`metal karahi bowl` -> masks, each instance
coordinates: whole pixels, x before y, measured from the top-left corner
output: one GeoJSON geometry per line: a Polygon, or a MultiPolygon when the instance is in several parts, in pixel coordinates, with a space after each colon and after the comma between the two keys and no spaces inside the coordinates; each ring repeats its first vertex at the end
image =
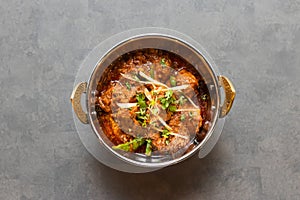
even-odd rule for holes
{"type": "MultiPolygon", "coordinates": [[[[175,164],[184,160],[196,153],[200,151],[206,146],[209,152],[217,141],[222,129],[215,130],[218,123],[227,115],[231,108],[235,97],[235,90],[231,82],[227,77],[220,75],[218,69],[212,60],[201,46],[197,42],[185,35],[168,29],[154,28],[144,28],[125,32],[106,40],[106,44],[111,44],[111,47],[103,54],[99,54],[99,60],[95,65],[94,70],[90,72],[89,81],[77,83],[71,95],[71,99],[73,110],[79,120],[85,124],[89,124],[99,140],[101,147],[110,152],[110,155],[115,157],[131,165],[144,168],[160,168],[175,164]],[[101,76],[105,76],[104,72],[107,67],[115,60],[126,53],[145,48],[151,48],[164,50],[176,54],[180,56],[193,65],[203,78],[209,92],[210,99],[211,125],[205,137],[200,143],[196,145],[187,152],[175,158],[166,156],[146,156],[142,154],[116,151],[112,148],[112,144],[106,136],[101,127],[98,120],[95,108],[96,88],[101,76]],[[85,94],[86,111],[84,111],[81,99],[84,92],[85,94]],[[224,90],[224,97],[222,97],[222,90],[224,90]]],[[[111,167],[118,169],[117,165],[111,167]]]]}

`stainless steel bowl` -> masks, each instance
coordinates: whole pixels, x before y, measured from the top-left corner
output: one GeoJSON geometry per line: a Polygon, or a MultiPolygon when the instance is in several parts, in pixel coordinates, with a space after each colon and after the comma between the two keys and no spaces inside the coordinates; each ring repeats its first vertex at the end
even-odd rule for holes
{"type": "Polygon", "coordinates": [[[180,162],[189,157],[206,145],[214,138],[215,128],[219,120],[227,115],[230,110],[235,97],[235,90],[231,82],[227,77],[220,75],[217,68],[205,51],[197,42],[186,36],[175,31],[165,29],[150,28],[146,29],[141,29],[133,31],[129,31],[111,39],[111,42],[115,42],[107,52],[99,56],[99,61],[95,65],[94,70],[90,72],[90,77],[88,81],[77,84],[72,93],[71,98],[72,106],[75,113],[80,121],[85,124],[89,124],[99,139],[99,141],[106,150],[112,153],[112,155],[123,161],[133,165],[145,168],[159,168],[171,165],[180,162]],[[210,109],[212,114],[211,119],[211,126],[204,140],[189,152],[175,159],[171,158],[153,156],[149,157],[141,154],[131,153],[125,152],[121,153],[111,148],[112,144],[108,139],[102,130],[97,118],[95,107],[95,91],[100,78],[107,67],[116,59],[120,56],[131,51],[146,48],[152,48],[165,50],[179,55],[190,63],[196,68],[203,78],[209,90],[211,101],[210,109]],[[81,95],[86,92],[86,111],[83,110],[81,102],[81,95]],[[221,93],[220,88],[224,90],[224,99],[221,103],[221,93]]]}

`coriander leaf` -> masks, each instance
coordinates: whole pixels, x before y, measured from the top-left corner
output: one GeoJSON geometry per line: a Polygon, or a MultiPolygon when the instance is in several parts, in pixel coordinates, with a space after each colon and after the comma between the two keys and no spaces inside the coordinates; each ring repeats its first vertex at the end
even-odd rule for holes
{"type": "Polygon", "coordinates": [[[166,101],[164,105],[167,109],[168,108],[170,104],[169,101],[166,101]]]}
{"type": "Polygon", "coordinates": [[[183,113],[180,118],[181,121],[184,121],[186,117],[185,116],[183,113]]]}
{"type": "Polygon", "coordinates": [[[161,136],[165,138],[168,138],[170,134],[169,130],[165,129],[162,131],[162,132],[161,136]]]}
{"type": "Polygon", "coordinates": [[[176,98],[172,97],[169,99],[170,104],[171,103],[172,103],[176,102],[176,98]]]}
{"type": "Polygon", "coordinates": [[[128,90],[131,90],[131,86],[129,82],[126,82],[125,84],[128,90]]]}
{"type": "Polygon", "coordinates": [[[165,105],[166,99],[165,98],[159,98],[159,99],[163,105],[164,103],[165,105]]]}
{"type": "Polygon", "coordinates": [[[137,100],[139,101],[143,101],[145,98],[144,94],[140,93],[136,95],[137,100]]]}
{"type": "Polygon", "coordinates": [[[166,98],[159,98],[160,101],[163,109],[165,110],[167,108],[166,104],[167,102],[166,98]]]}
{"type": "Polygon", "coordinates": [[[127,143],[116,145],[118,146],[114,146],[111,148],[116,149],[117,149],[125,151],[130,151],[130,144],[132,143],[128,142],[127,143]]]}
{"type": "Polygon", "coordinates": [[[173,91],[172,90],[168,90],[165,94],[165,96],[167,99],[172,97],[173,93],[173,91]]]}
{"type": "Polygon", "coordinates": [[[160,63],[164,69],[165,66],[166,68],[166,63],[165,58],[162,58],[160,62],[160,63]]]}
{"type": "Polygon", "coordinates": [[[136,95],[137,102],[138,100],[137,104],[138,104],[140,108],[147,108],[147,105],[145,99],[145,95],[141,93],[139,94],[136,95]]]}
{"type": "Polygon", "coordinates": [[[139,107],[139,111],[134,113],[138,114],[136,116],[137,122],[138,120],[140,124],[144,127],[148,126],[147,125],[147,120],[148,120],[150,116],[146,111],[147,111],[147,107],[148,107],[146,102],[145,99],[145,95],[142,93],[140,93],[136,95],[136,98],[138,102],[137,103],[139,107]]]}
{"type": "Polygon", "coordinates": [[[144,144],[145,141],[144,138],[137,138],[132,141],[132,146],[133,150],[135,150],[139,147],[144,144]]]}
{"type": "Polygon", "coordinates": [[[139,102],[139,106],[142,108],[147,108],[147,105],[145,101],[141,101],[143,102],[139,102]]]}
{"type": "Polygon", "coordinates": [[[180,97],[178,101],[180,105],[183,105],[187,100],[183,95],[181,96],[180,97]]]}
{"type": "MultiPolygon", "coordinates": [[[[173,92],[172,90],[168,90],[165,94],[165,97],[159,98],[160,101],[162,105],[163,110],[164,109],[166,109],[170,107],[170,105],[176,102],[176,100],[173,96],[173,92]]],[[[175,105],[173,105],[173,107],[169,110],[173,112],[176,111],[176,107],[174,108],[175,105]],[[175,111],[172,111],[173,110],[175,111]]]]}
{"type": "Polygon", "coordinates": [[[146,108],[140,108],[140,113],[141,115],[145,115],[146,111],[146,108]]]}
{"type": "Polygon", "coordinates": [[[152,145],[152,140],[150,139],[146,139],[147,144],[146,145],[145,155],[150,156],[151,156],[152,151],[152,147],[151,143],[152,145]]]}
{"type": "Polygon", "coordinates": [[[136,138],[128,142],[111,147],[114,149],[117,149],[125,151],[130,151],[132,146],[132,150],[136,150],[139,146],[143,145],[145,141],[144,138],[136,138]]]}
{"type": "Polygon", "coordinates": [[[174,76],[170,76],[170,82],[171,86],[175,87],[177,85],[176,78],[174,76]]]}
{"type": "Polygon", "coordinates": [[[177,110],[176,106],[172,105],[171,105],[167,108],[169,108],[169,111],[174,112],[177,110]]]}

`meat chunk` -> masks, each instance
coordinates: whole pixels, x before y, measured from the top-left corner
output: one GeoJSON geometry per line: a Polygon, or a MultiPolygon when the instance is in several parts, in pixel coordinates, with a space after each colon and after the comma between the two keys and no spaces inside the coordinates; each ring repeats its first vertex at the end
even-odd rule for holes
{"type": "Polygon", "coordinates": [[[187,84],[191,85],[192,88],[196,88],[198,84],[198,81],[196,77],[190,72],[185,69],[181,69],[183,70],[179,71],[178,76],[177,75],[176,79],[179,85],[182,85],[187,84]]]}
{"type": "Polygon", "coordinates": [[[148,130],[140,125],[136,120],[133,115],[131,115],[129,110],[125,109],[118,108],[112,115],[113,116],[113,120],[118,124],[118,128],[123,131],[127,133],[129,135],[136,137],[148,137],[148,130]]]}
{"type": "Polygon", "coordinates": [[[191,139],[195,138],[194,137],[192,133],[191,135],[190,132],[184,125],[185,124],[181,122],[181,117],[180,113],[177,113],[172,116],[170,122],[169,120],[169,125],[172,129],[170,132],[176,133],[174,135],[170,134],[169,137],[163,137],[157,138],[154,142],[153,140],[153,144],[157,150],[166,153],[174,154],[175,153],[180,153],[177,151],[180,151],[187,148],[190,143],[191,139]],[[179,135],[181,136],[179,138],[178,134],[179,135]]]}

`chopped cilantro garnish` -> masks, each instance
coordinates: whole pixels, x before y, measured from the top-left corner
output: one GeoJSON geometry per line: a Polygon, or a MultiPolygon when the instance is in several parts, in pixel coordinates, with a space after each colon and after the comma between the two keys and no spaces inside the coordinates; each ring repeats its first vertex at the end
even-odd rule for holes
{"type": "Polygon", "coordinates": [[[152,140],[150,139],[140,138],[136,138],[128,142],[111,147],[114,149],[117,149],[125,151],[134,151],[146,143],[146,148],[145,153],[147,156],[151,156],[152,150],[152,140]]]}
{"type": "Polygon", "coordinates": [[[138,102],[137,103],[139,107],[139,111],[137,112],[136,113],[136,118],[143,127],[146,127],[147,125],[147,121],[150,117],[150,115],[146,112],[147,110],[147,105],[145,99],[145,95],[142,93],[140,93],[136,95],[136,98],[138,102]]]}
{"type": "Polygon", "coordinates": [[[166,63],[165,58],[162,58],[160,62],[160,63],[164,69],[165,66],[166,68],[166,63]]]}
{"type": "Polygon", "coordinates": [[[169,98],[173,95],[173,91],[172,90],[168,90],[165,94],[166,99],[167,98],[169,98]]]}
{"type": "Polygon", "coordinates": [[[168,108],[169,104],[169,102],[164,98],[162,98],[161,101],[162,107],[164,110],[168,108]]]}
{"type": "Polygon", "coordinates": [[[131,90],[131,86],[129,82],[126,82],[125,84],[128,90],[131,90]]]}
{"type": "Polygon", "coordinates": [[[137,102],[138,100],[137,104],[138,104],[140,108],[147,108],[147,105],[145,99],[145,95],[142,93],[138,94],[136,96],[137,102]]]}
{"type": "Polygon", "coordinates": [[[145,153],[147,156],[151,156],[152,150],[152,140],[150,139],[146,139],[147,145],[146,143],[146,148],[145,153]]]}
{"type": "Polygon", "coordinates": [[[181,98],[178,99],[178,103],[181,105],[183,105],[187,100],[183,95],[179,97],[181,98]]]}
{"type": "Polygon", "coordinates": [[[119,149],[124,151],[128,151],[135,150],[139,147],[144,144],[145,140],[144,138],[136,138],[128,142],[111,147],[114,149],[119,149]]]}
{"type": "Polygon", "coordinates": [[[177,85],[176,78],[174,76],[170,76],[170,83],[172,87],[175,87],[177,85]]]}
{"type": "Polygon", "coordinates": [[[136,150],[139,146],[143,145],[144,141],[144,138],[137,138],[132,141],[132,146],[133,150],[136,150]]]}
{"type": "Polygon", "coordinates": [[[162,132],[161,136],[165,138],[168,138],[170,134],[170,131],[166,129],[165,128],[162,132]]]}
{"type": "MultiPolygon", "coordinates": [[[[169,108],[170,105],[174,103],[175,103],[176,99],[171,95],[173,95],[173,91],[172,90],[168,90],[165,94],[165,97],[159,98],[160,101],[163,109],[165,109],[169,108]]],[[[174,108],[171,109],[174,110],[174,108]]],[[[176,107],[175,110],[176,112],[176,107]]]]}
{"type": "Polygon", "coordinates": [[[175,112],[177,110],[176,106],[172,105],[171,104],[168,108],[170,112],[175,112]]]}
{"type": "Polygon", "coordinates": [[[183,121],[184,121],[186,117],[185,116],[183,113],[180,117],[180,120],[183,121]]]}

